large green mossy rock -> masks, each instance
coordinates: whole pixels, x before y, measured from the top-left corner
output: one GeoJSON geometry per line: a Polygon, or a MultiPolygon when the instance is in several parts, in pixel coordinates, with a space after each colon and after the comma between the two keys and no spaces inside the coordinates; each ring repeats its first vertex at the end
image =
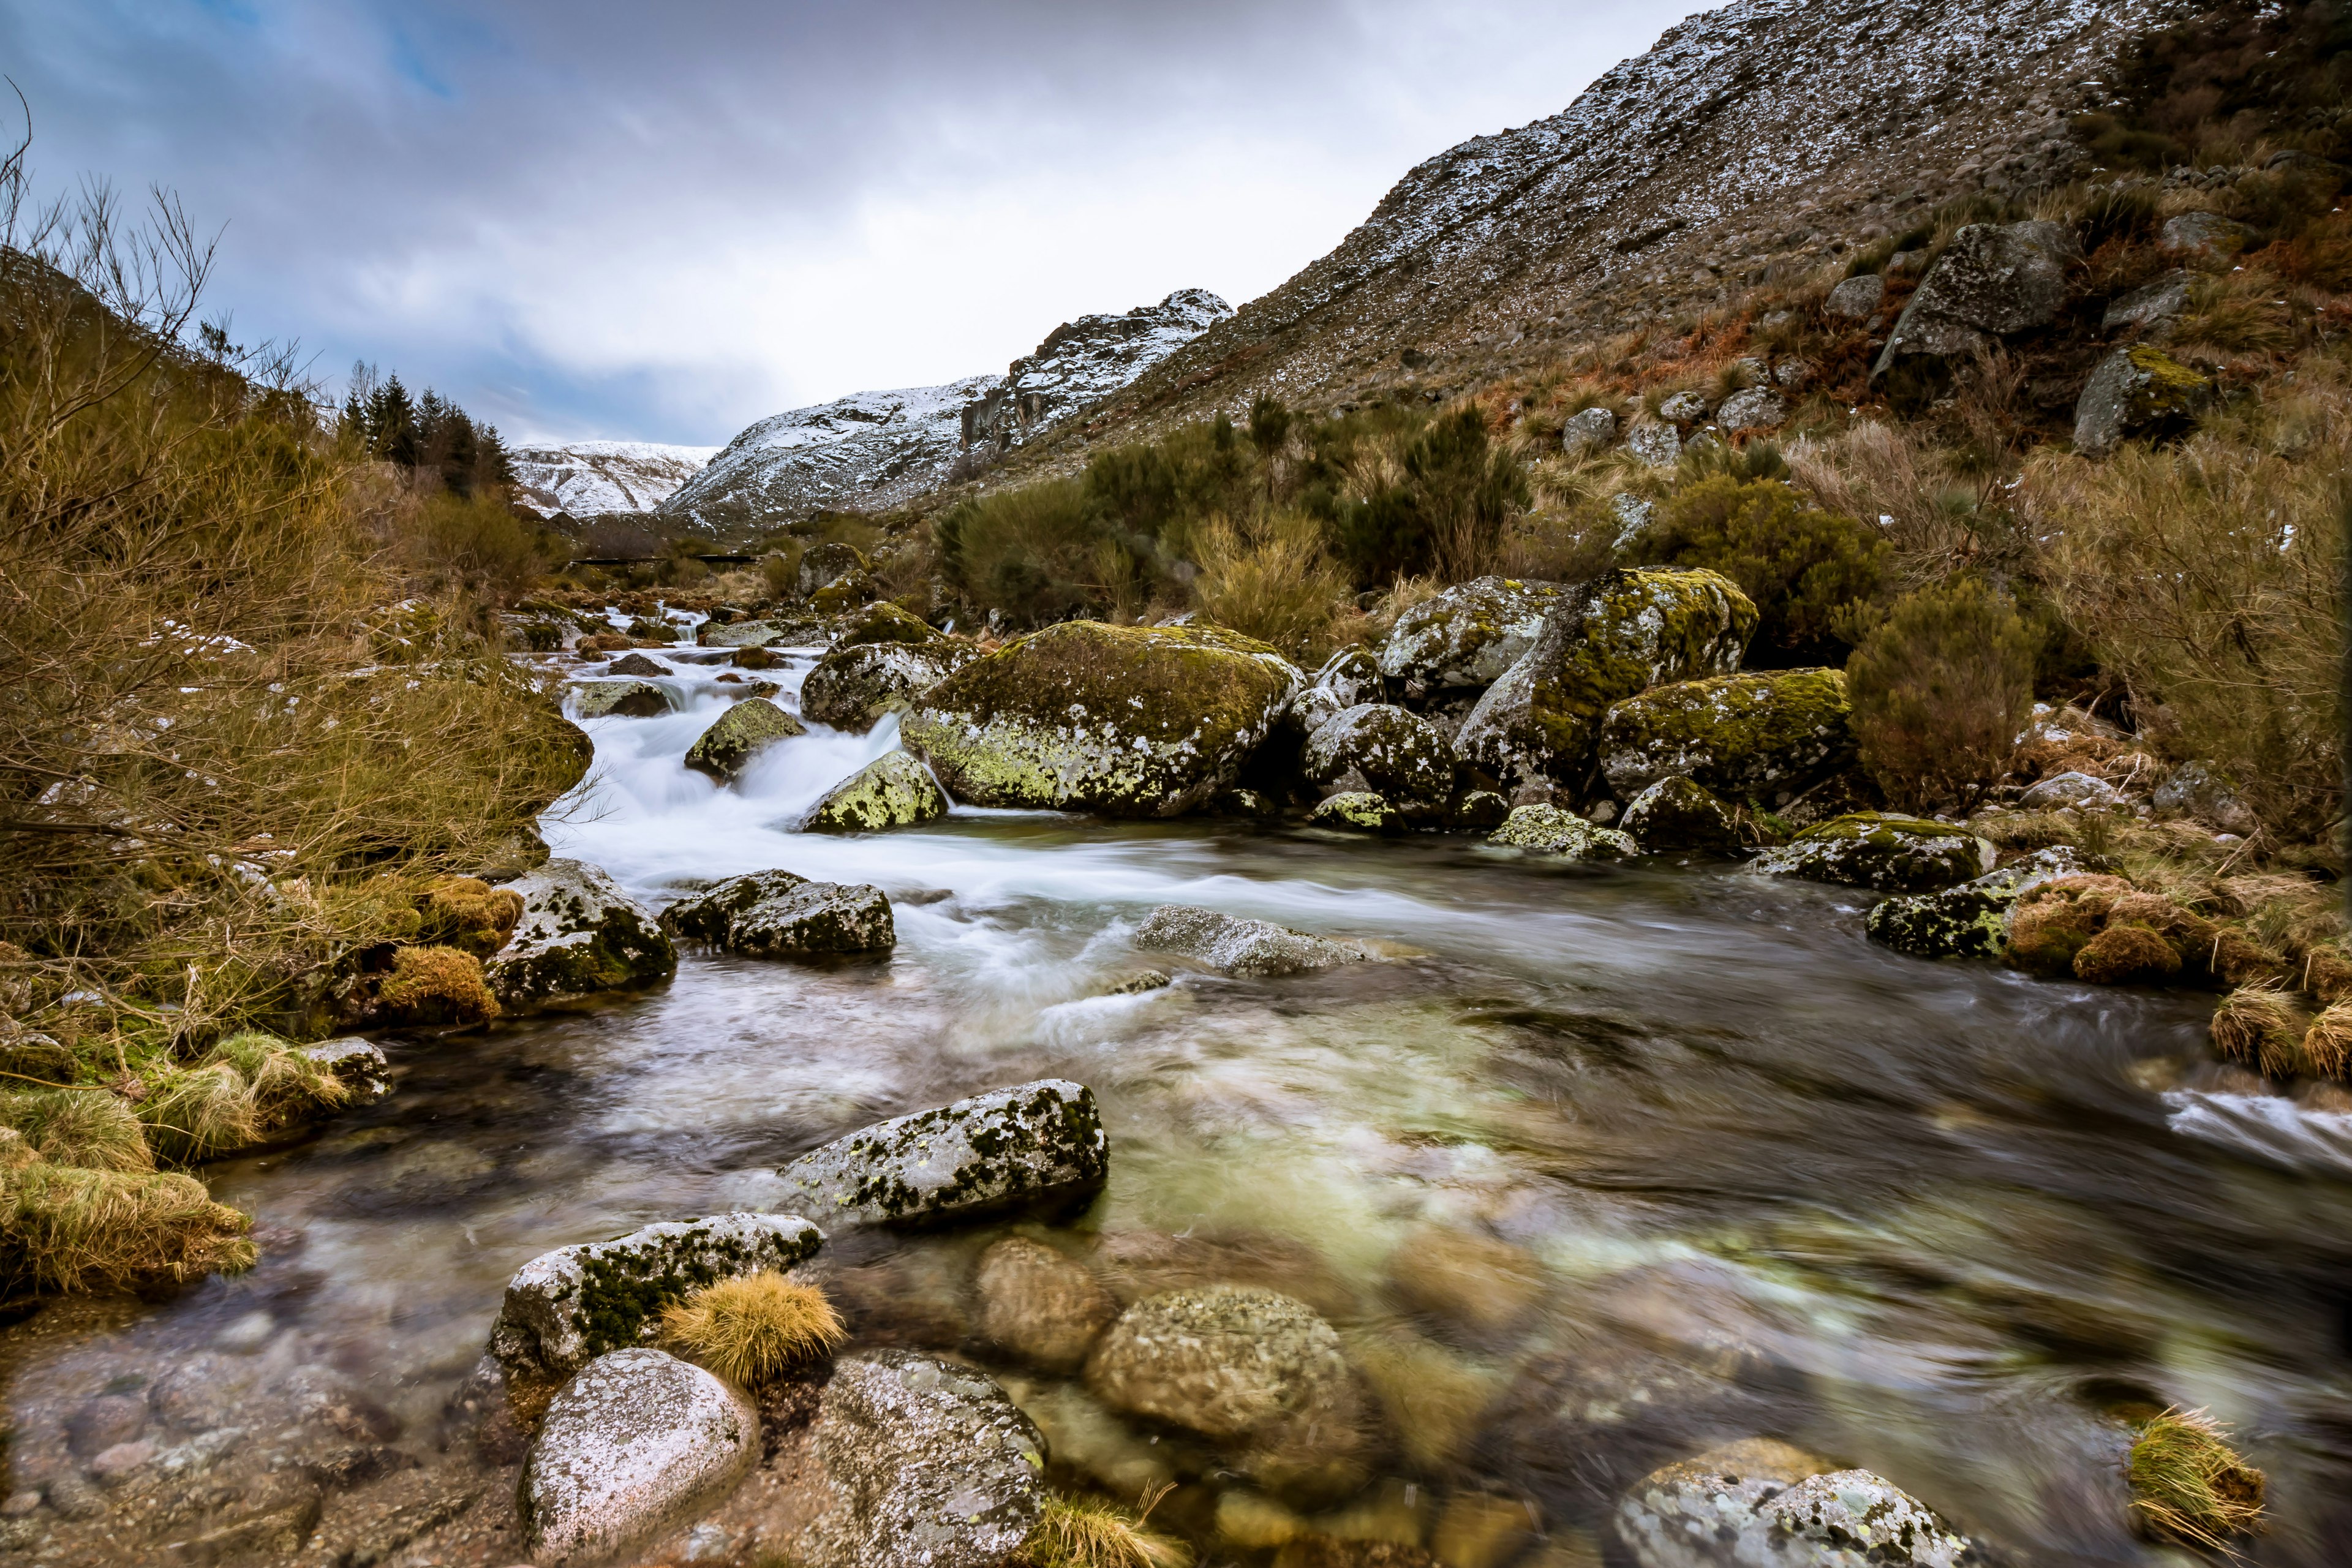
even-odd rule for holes
{"type": "Polygon", "coordinates": [[[1454,743],[1465,759],[1507,783],[1577,782],[1588,765],[1610,707],[1656,685],[1725,674],[1736,669],[1758,622],[1757,608],[1734,583],[1709,570],[1628,569],[1611,573],[1551,614],[1532,647],[1486,693],[1462,726],[1454,743]]]}
{"type": "Polygon", "coordinates": [[[732,706],[705,731],[686,752],[683,765],[723,783],[732,782],[761,751],[776,741],[806,734],[803,724],[765,698],[752,697],[732,706]]]}
{"type": "Polygon", "coordinates": [[[925,646],[892,641],[864,643],[836,648],[821,658],[806,675],[800,693],[802,714],[810,721],[853,733],[867,732],[887,714],[904,711],[963,663],[975,657],[969,646],[944,640],[925,646]]]}
{"type": "Polygon", "coordinates": [[[926,760],[955,799],[980,805],[1094,811],[1118,817],[1166,817],[1192,810],[1234,784],[1244,760],[1265,738],[1304,681],[1300,672],[1269,646],[1215,626],[1130,627],[1072,621],[1033,633],[961,668],[919,699],[901,727],[905,746],[926,760]]]}
{"type": "Polygon", "coordinates": [[[1317,728],[1305,742],[1299,761],[1302,773],[1328,795],[1370,793],[1382,796],[1397,809],[1425,818],[1442,816],[1454,793],[1457,763],[1452,743],[1434,723],[1399,706],[1363,702],[1342,710],[1317,728]]]}
{"type": "Polygon", "coordinates": [[[485,981],[506,1014],[515,1015],[598,994],[644,988],[667,980],[677,969],[676,947],[651,914],[627,897],[603,868],[576,859],[554,858],[507,886],[523,899],[524,911],[507,943],[483,965],[485,981]]]}
{"type": "Polygon", "coordinates": [[[834,643],[835,647],[889,643],[925,645],[946,641],[946,636],[896,604],[887,600],[877,600],[843,617],[843,622],[834,643]]]}
{"type": "Polygon", "coordinates": [[[1885,899],[1872,908],[1865,921],[1868,937],[1895,950],[1927,958],[1998,958],[2006,951],[2009,917],[2026,892],[2056,879],[2107,869],[2106,863],[2065,845],[2043,848],[1984,876],[1936,891],[1885,899]]]}
{"type": "Polygon", "coordinates": [[[1574,588],[1559,583],[1488,576],[1452,586],[1403,612],[1381,648],[1377,666],[1380,675],[1429,688],[1482,688],[1492,684],[1526,653],[1540,634],[1546,616],[1574,594],[1574,588]]]}
{"type": "Polygon", "coordinates": [[[1976,879],[1992,870],[1996,850],[1990,841],[1951,825],[1879,813],[1857,813],[1841,816],[1809,830],[1789,844],[1759,857],[1753,868],[1762,873],[1905,893],[1927,891],[1976,879]]]}
{"type": "Polygon", "coordinates": [[[1849,765],[1855,755],[1844,674],[1837,669],[1812,668],[1739,673],[1661,685],[1610,707],[1597,744],[1600,764],[1616,798],[1628,801],[1664,777],[1685,775],[1715,794],[1737,800],[1759,799],[1769,804],[1784,799],[1849,765]]]}
{"type": "Polygon", "coordinates": [[[887,753],[828,792],[803,820],[803,832],[866,832],[919,824],[944,816],[950,808],[949,800],[923,762],[902,751],[887,753]]]}

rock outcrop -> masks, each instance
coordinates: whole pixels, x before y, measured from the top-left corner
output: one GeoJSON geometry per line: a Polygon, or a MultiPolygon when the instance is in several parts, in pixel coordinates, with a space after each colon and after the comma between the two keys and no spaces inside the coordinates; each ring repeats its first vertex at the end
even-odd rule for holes
{"type": "Polygon", "coordinates": [[[963,645],[949,643],[918,646],[902,641],[879,641],[838,647],[820,658],[804,679],[801,692],[801,712],[809,721],[858,734],[871,730],[887,713],[904,710],[976,655],[963,645]]]}
{"type": "Polygon", "coordinates": [[[1118,390],[1234,311],[1224,300],[1203,289],[1177,289],[1156,305],[1138,307],[1120,315],[1088,314],[1055,328],[1031,354],[1013,362],[1003,383],[966,404],[961,419],[961,439],[968,449],[1001,453],[1020,445],[1069,415],[1118,390]]]}
{"type": "Polygon", "coordinates": [[[846,886],[809,880],[780,868],[730,878],[670,906],[661,916],[663,927],[677,936],[752,956],[803,957],[887,952],[895,945],[895,928],[887,897],[871,885],[846,886]]]}
{"type": "Polygon", "coordinates": [[[1091,1090],[1066,1079],[1042,1079],[887,1121],[824,1145],[784,1166],[780,1173],[797,1204],[829,1223],[929,1226],[1020,1208],[1055,1208],[1092,1198],[1108,1175],[1108,1142],[1091,1090]]]}
{"type": "Polygon", "coordinates": [[[961,668],[923,696],[902,722],[903,743],[928,762],[954,798],[973,805],[1088,810],[1117,816],[1169,817],[1197,808],[1234,784],[1244,761],[1266,737],[1304,680],[1271,647],[1214,626],[1126,627],[1097,622],[1067,622],[1028,635],[961,668]]]}
{"type": "Polygon", "coordinates": [[[2072,231],[2053,222],[2035,220],[2008,225],[1971,224],[1958,229],[1906,304],[1873,372],[1883,374],[1903,358],[1912,356],[1950,357],[1988,350],[2002,337],[2050,323],[2064,305],[2069,289],[2067,269],[2081,249],[2072,231]]]}
{"type": "Polygon", "coordinates": [[[546,518],[563,517],[576,521],[650,511],[701,471],[719,448],[638,442],[588,440],[565,443],[520,446],[510,450],[516,503],[546,518]]]}
{"type": "Polygon", "coordinates": [[[524,912],[507,943],[483,964],[485,981],[505,1012],[511,1016],[605,992],[639,989],[667,980],[676,972],[676,947],[651,913],[627,897],[603,868],[572,858],[552,858],[507,887],[522,898],[524,912]]]}
{"type": "Polygon", "coordinates": [[[800,824],[803,832],[864,832],[919,824],[946,816],[950,804],[924,763],[906,752],[889,752],[825,794],[800,824]]]}

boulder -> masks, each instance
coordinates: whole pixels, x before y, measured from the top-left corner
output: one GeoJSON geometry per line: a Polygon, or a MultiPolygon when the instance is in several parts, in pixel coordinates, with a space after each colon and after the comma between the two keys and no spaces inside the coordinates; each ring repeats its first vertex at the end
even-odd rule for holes
{"type": "Polygon", "coordinates": [[[1139,948],[1189,956],[1229,975],[1260,977],[1288,975],[1359,961],[1369,955],[1360,947],[1303,933],[1263,921],[1234,917],[1198,907],[1166,905],[1156,908],[1136,931],[1133,940],[1139,948]]]}
{"type": "Polygon", "coordinates": [[[1311,677],[1307,690],[1325,693],[1337,702],[1339,710],[1378,700],[1383,689],[1383,675],[1377,657],[1363,647],[1343,648],[1330,657],[1311,677]]]}
{"type": "Polygon", "coordinates": [[[2188,309],[2191,274],[2177,268],[2108,302],[2100,323],[2103,332],[2135,327],[2146,331],[2168,322],[2188,309]]]}
{"type": "Polygon", "coordinates": [[[724,1279],[788,1269],[816,1253],[824,1237],[815,1226],[793,1215],[736,1213],[692,1220],[656,1224],[614,1240],[558,1247],[529,1261],[510,1279],[489,1339],[489,1352],[512,1379],[531,1383],[562,1380],[605,1352],[651,1342],[663,1309],[694,1290],[724,1279]]]}
{"type": "Polygon", "coordinates": [[[2202,762],[2192,761],[2182,764],[2155,787],[2150,798],[2155,811],[2166,816],[2190,816],[2224,829],[2242,834],[2251,833],[2258,825],[2251,811],[2244,805],[2236,785],[2202,762]]]}
{"type": "Polygon", "coordinates": [[[631,652],[611,661],[605,668],[604,673],[608,675],[656,678],[666,677],[673,673],[667,667],[650,659],[640,653],[631,652]]]}
{"type": "Polygon", "coordinates": [[[1022,1360],[1052,1372],[1074,1373],[1082,1365],[1091,1347],[1120,1310],[1116,1300],[1081,1261],[1026,1237],[1010,1237],[993,1243],[982,1256],[974,1276],[982,1331],[992,1342],[1022,1360]]]}
{"type": "Polygon", "coordinates": [[[2105,781],[2081,771],[2067,771],[2039,781],[2023,791],[2018,804],[2027,810],[2046,811],[2082,806],[2110,806],[2122,803],[2122,793],[2105,781]]]}
{"type": "Polygon", "coordinates": [[[1234,1468],[1269,1490],[1304,1498],[1328,1498],[1360,1486],[1370,1448],[1368,1404],[1335,1331],[1309,1307],[1291,1297],[1260,1288],[1221,1285],[1149,1295],[1126,1310],[1096,1346],[1087,1363],[1086,1382],[1097,1397],[1117,1410],[1196,1432],[1219,1447],[1234,1468]]]}
{"type": "Polygon", "coordinates": [[[807,602],[814,612],[825,616],[842,616],[877,597],[880,588],[867,572],[851,570],[810,595],[807,602]]]}
{"type": "Polygon", "coordinates": [[[1986,875],[1939,890],[1885,899],[1872,908],[1865,921],[1868,938],[1906,953],[1927,958],[1998,958],[2005,951],[2010,913],[2021,897],[2045,882],[2104,868],[2067,845],[2042,848],[1986,875]]]}
{"type": "Polygon", "coordinates": [[[782,1167],[780,1175],[803,1206],[832,1222],[915,1226],[961,1221],[1001,1211],[1031,1207],[1058,1208],[1091,1200],[1108,1176],[1108,1144],[1092,1091],[1066,1079],[1041,1079],[881,1122],[825,1144],[782,1167]]]}
{"type": "Polygon", "coordinates": [[[2216,213],[2203,211],[2179,214],[2165,221],[2159,232],[2159,247],[2198,261],[2223,261],[2234,256],[2258,236],[2254,229],[2216,213]]]}
{"type": "Polygon", "coordinates": [[[670,699],[663,688],[638,678],[619,680],[603,679],[574,682],[572,687],[574,714],[583,720],[608,716],[655,717],[670,711],[670,699]]]}
{"type": "Polygon", "coordinates": [[[905,710],[973,656],[965,646],[946,641],[919,647],[903,642],[869,642],[836,649],[819,659],[805,677],[801,692],[801,711],[807,721],[856,734],[867,731],[887,713],[905,710]]]}
{"type": "Polygon", "coordinates": [[[731,878],[671,905],[661,916],[662,925],[675,936],[754,956],[782,957],[887,952],[895,945],[895,930],[887,898],[871,885],[848,886],[812,881],[779,868],[731,878]]]}
{"type": "Polygon", "coordinates": [[[1750,1442],[1664,1468],[1638,1483],[1621,1501],[1612,1521],[1619,1543],[1638,1568],[1873,1568],[1894,1563],[1911,1568],[1962,1568],[1983,1560],[1976,1549],[1924,1505],[1870,1471],[1843,1470],[1791,1478],[1789,1471],[1818,1463],[1784,1445],[1750,1442]],[[1776,1462],[1781,1451],[1801,1462],[1776,1462]]]}
{"type": "Polygon", "coordinates": [[[550,1005],[613,991],[640,989],[666,981],[676,972],[677,955],[673,943],[651,913],[627,897],[602,868],[580,860],[558,858],[507,886],[523,899],[524,911],[508,942],[483,965],[485,981],[505,1014],[529,1013],[550,1005]]]}
{"type": "Polygon", "coordinates": [[[1375,792],[1354,790],[1332,795],[1318,802],[1307,816],[1309,826],[1338,831],[1375,834],[1388,836],[1406,831],[1407,816],[1384,796],[1375,792]]]}
{"type": "MultiPolygon", "coordinates": [[[[1546,616],[1574,591],[1562,584],[1486,576],[1450,587],[1403,612],[1381,649],[1378,667],[1381,676],[1433,689],[1450,687],[1477,689],[1490,685],[1524,655],[1540,632],[1546,616]]],[[[1360,691],[1358,702],[1370,695],[1360,691]]]]}
{"type": "Polygon", "coordinates": [[[808,647],[822,646],[828,634],[823,622],[814,617],[799,616],[746,620],[722,625],[704,624],[697,633],[699,646],[735,648],[764,647],[778,645],[808,647]]]}
{"type": "Polygon", "coordinates": [[[709,1373],[656,1349],[625,1349],[599,1357],[555,1395],[523,1466],[517,1499],[524,1546],[536,1563],[564,1567],[601,1563],[659,1532],[731,1489],[758,1461],[761,1451],[759,1414],[748,1397],[709,1373]]]}
{"type": "Polygon", "coordinates": [[[815,1516],[788,1544],[790,1561],[850,1568],[1014,1568],[1044,1507],[1046,1448],[1036,1428],[993,1380],[971,1368],[928,1355],[887,1350],[842,1356],[824,1388],[808,1434],[809,1449],[822,1475],[823,1500],[815,1516]]]}
{"type": "Polygon", "coordinates": [[[685,753],[684,765],[724,784],[734,781],[761,750],[778,740],[806,734],[805,726],[765,698],[752,697],[731,706],[698,738],[685,753]]]}
{"type": "Polygon", "coordinates": [[[919,699],[901,730],[907,748],[925,759],[955,799],[982,805],[1093,810],[1115,816],[1171,817],[1202,805],[1235,783],[1243,762],[1267,736],[1304,681],[1299,672],[1265,644],[1212,626],[1133,627],[1069,621],[1029,635],[965,667],[919,699]]]}
{"type": "Polygon", "coordinates": [[[2080,253],[2073,234],[2051,221],[2029,221],[2011,225],[1972,224],[1959,228],[1908,300],[1872,374],[1883,374],[1903,357],[1917,355],[1947,357],[1989,347],[1997,338],[2046,325],[2056,318],[2068,295],[2067,267],[2080,253]]]}
{"type": "Polygon", "coordinates": [[[900,750],[885,754],[829,791],[802,821],[803,832],[866,832],[928,822],[947,815],[950,805],[928,768],[918,759],[900,750]]]}
{"type": "Polygon", "coordinates": [[[1740,837],[1735,813],[1721,800],[1688,776],[1671,775],[1648,785],[1631,802],[1620,822],[1621,830],[1650,853],[1690,849],[1721,854],[1738,847],[1740,837]]]}
{"type": "Polygon", "coordinates": [[[834,640],[835,648],[880,644],[932,645],[949,641],[945,635],[900,606],[887,600],[877,600],[846,616],[834,640]]]}
{"type": "Polygon", "coordinates": [[[1790,844],[1767,852],[1752,864],[1758,872],[1905,893],[1932,890],[1980,878],[1994,868],[1994,846],[1960,826],[1880,813],[1852,813],[1807,830],[1790,844]]]}
{"type": "Polygon", "coordinates": [[[866,574],[870,566],[866,557],[852,546],[840,542],[827,541],[810,545],[802,554],[796,570],[796,591],[805,600],[851,576],[866,574]]]}
{"type": "Polygon", "coordinates": [[[1509,803],[1500,795],[1489,790],[1470,790],[1458,798],[1451,815],[1449,825],[1454,831],[1482,833],[1491,833],[1507,820],[1511,808],[1509,803]]]}
{"type": "Polygon", "coordinates": [[[1571,812],[1548,804],[1528,804],[1514,808],[1502,826],[1486,839],[1491,846],[1572,859],[1617,860],[1632,858],[1639,853],[1638,846],[1623,832],[1597,826],[1571,812]]]}
{"type": "Polygon", "coordinates": [[[1777,391],[1759,386],[1738,391],[1725,400],[1717,413],[1717,423],[1724,430],[1736,432],[1775,428],[1786,421],[1788,411],[1786,400],[1777,391]]]}
{"type": "Polygon", "coordinates": [[[1307,739],[1301,758],[1302,773],[1327,795],[1353,791],[1376,793],[1402,811],[1431,817],[1442,814],[1453,794],[1457,763],[1452,743],[1435,724],[1398,706],[1363,702],[1340,712],[1323,724],[1307,739]]]}
{"type": "Polygon", "coordinates": [[[1679,426],[1695,424],[1706,419],[1710,407],[1708,400],[1697,391],[1685,389],[1668,395],[1660,403],[1657,412],[1661,418],[1679,426]]]}
{"type": "Polygon", "coordinates": [[[2089,456],[2105,456],[2130,435],[2177,428],[2192,418],[2210,398],[2213,385],[2211,378],[2176,361],[2152,345],[2137,344],[2116,349],[2099,363],[2084,386],[2076,405],[2074,440],[2077,449],[2089,456]]]}
{"type": "Polygon", "coordinates": [[[1669,468],[1678,465],[1682,453],[1681,436],[1675,426],[1659,421],[1636,422],[1628,432],[1625,446],[1638,460],[1652,468],[1669,468]]]}
{"type": "Polygon", "coordinates": [[[1881,275],[1866,273],[1843,279],[1831,289],[1824,302],[1824,308],[1830,314],[1853,321],[1864,321],[1878,310],[1885,294],[1885,281],[1881,275]]]}
{"type": "Polygon", "coordinates": [[[1615,796],[1626,800],[1669,775],[1687,775],[1714,793],[1735,799],[1772,799],[1795,794],[1850,765],[1855,753],[1843,673],[1832,668],[1746,672],[1657,686],[1610,706],[1597,743],[1601,766],[1615,796]]]}
{"type": "Polygon", "coordinates": [[[1605,448],[1614,440],[1618,422],[1615,414],[1606,407],[1594,406],[1581,410],[1569,416],[1562,426],[1560,446],[1564,453],[1574,456],[1605,448]]]}
{"type": "Polygon", "coordinates": [[[1612,572],[1553,611],[1533,646],[1480,700],[1454,739],[1461,757],[1513,785],[1553,780],[1572,784],[1580,783],[1610,707],[1661,683],[1685,681],[1734,671],[1757,625],[1757,608],[1732,582],[1708,570],[1622,569],[1612,572]]]}

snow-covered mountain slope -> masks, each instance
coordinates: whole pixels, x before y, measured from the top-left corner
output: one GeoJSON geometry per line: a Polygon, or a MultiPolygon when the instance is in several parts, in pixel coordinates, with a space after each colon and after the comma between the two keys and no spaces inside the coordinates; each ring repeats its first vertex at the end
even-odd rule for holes
{"type": "Polygon", "coordinates": [[[518,502],[548,518],[562,513],[578,521],[608,514],[651,511],[703,468],[720,448],[619,441],[592,440],[521,446],[510,450],[518,502]]]}
{"type": "Polygon", "coordinates": [[[777,414],[745,429],[659,509],[669,520],[707,529],[796,520],[818,510],[880,510],[903,503],[939,486],[968,447],[999,453],[1119,388],[1232,311],[1223,300],[1204,290],[1186,289],[1121,315],[1089,315],[1061,326],[1004,374],[978,374],[938,386],[860,393],[824,405],[777,414]]]}

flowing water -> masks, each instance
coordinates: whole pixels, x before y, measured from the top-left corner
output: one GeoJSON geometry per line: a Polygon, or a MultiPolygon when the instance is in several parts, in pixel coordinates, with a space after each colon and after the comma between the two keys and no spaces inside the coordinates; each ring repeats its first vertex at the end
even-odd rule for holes
{"type": "MultiPolygon", "coordinates": [[[[1502,1498],[1541,1531],[1525,1562],[1586,1563],[1612,1496],[1649,1467],[1718,1439],[1764,1433],[1885,1474],[2016,1562],[2175,1562],[2128,1531],[2121,1470],[2127,1417],[2169,1405],[2208,1407],[2237,1426],[2271,1478],[2274,1528],[2245,1554],[2275,1565],[2352,1563],[2352,1127],[2278,1100],[2227,1093],[2202,1046],[2210,998],[2041,983],[1985,964],[1927,964],[1866,943],[1857,895],[1705,865],[1583,869],[1503,857],[1462,837],[1376,841],[1203,821],[1136,825],[967,809],[922,829],[838,839],[793,833],[798,813],[896,739],[814,732],[771,748],[732,790],[683,770],[680,755],[727,701],[715,668],[678,651],[670,715],[593,721],[597,769],[546,835],[656,906],[696,880],[771,867],[887,891],[899,938],[888,960],[814,967],[688,953],[668,987],[576,1013],[391,1041],[397,1090],[299,1147],[216,1167],[215,1194],[255,1213],[267,1247],[260,1268],[157,1303],[55,1307],[10,1332],[6,1390],[19,1510],[124,1431],[191,1476],[225,1467],[203,1444],[299,1465],[320,1422],[440,1479],[481,1462],[447,1439],[442,1411],[478,1358],[507,1276],[538,1251],[667,1218],[777,1203],[779,1163],[879,1117],[1046,1075],[1088,1083],[1103,1103],[1113,1174],[1100,1204],[1050,1241],[1090,1257],[1123,1293],[1222,1279],[1286,1289],[1332,1320],[1377,1397],[1384,1431],[1371,1486],[1322,1522],[1386,1514],[1430,1529],[1464,1498],[1502,1498]],[[1160,902],[1185,902],[1385,944],[1379,961],[1275,981],[1192,973],[1129,944],[1133,925],[1160,902]],[[1173,984],[1113,994],[1155,967],[1173,984]]],[[[835,1286],[861,1340],[989,1354],[972,1327],[971,1259],[1004,1229],[835,1243],[835,1286]]],[[[1001,1366],[1073,1474],[1129,1491],[1160,1476],[1189,1481],[1162,1515],[1210,1540],[1228,1477],[1109,1421],[1075,1388],[1001,1366]]],[[[144,1561],[128,1523],[104,1542],[57,1527],[89,1561],[144,1561]]],[[[156,1541],[213,1506],[166,1491],[148,1524],[156,1541]]]]}

